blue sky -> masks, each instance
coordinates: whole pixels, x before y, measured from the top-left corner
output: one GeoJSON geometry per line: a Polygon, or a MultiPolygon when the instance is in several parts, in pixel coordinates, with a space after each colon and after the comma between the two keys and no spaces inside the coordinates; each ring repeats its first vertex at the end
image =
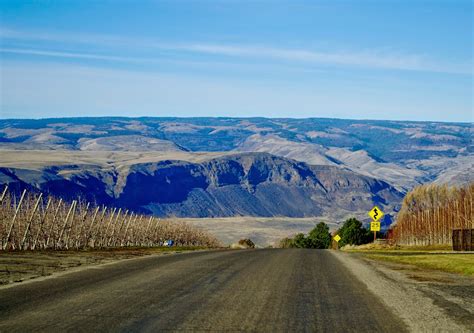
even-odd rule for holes
{"type": "Polygon", "coordinates": [[[339,118],[452,121],[473,121],[473,10],[471,1],[148,1],[4,1],[0,1],[0,75],[0,118],[28,118],[107,115],[130,116],[334,117],[339,118]]]}

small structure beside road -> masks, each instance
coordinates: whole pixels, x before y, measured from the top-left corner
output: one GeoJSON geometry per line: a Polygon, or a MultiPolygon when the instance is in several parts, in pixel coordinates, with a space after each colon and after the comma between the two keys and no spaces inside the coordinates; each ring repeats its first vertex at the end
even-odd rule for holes
{"type": "Polygon", "coordinates": [[[474,251],[474,229],[454,229],[452,232],[452,238],[453,250],[456,251],[474,251]]]}

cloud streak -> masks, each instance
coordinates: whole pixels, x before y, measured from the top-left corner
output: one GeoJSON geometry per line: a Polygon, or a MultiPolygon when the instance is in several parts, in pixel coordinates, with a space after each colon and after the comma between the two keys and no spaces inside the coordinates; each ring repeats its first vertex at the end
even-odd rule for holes
{"type": "MultiPolygon", "coordinates": [[[[336,66],[385,70],[417,71],[472,75],[473,71],[472,64],[438,62],[421,55],[372,50],[335,52],[303,49],[280,48],[263,45],[238,45],[188,42],[184,43],[165,43],[152,39],[143,38],[139,39],[109,35],[96,35],[49,33],[31,33],[2,28],[0,32],[0,38],[6,41],[15,41],[19,40],[37,43],[55,43],[55,50],[61,43],[90,45],[112,48],[110,52],[116,53],[115,48],[125,49],[132,47],[137,50],[180,53],[184,55],[204,55],[225,58],[234,61],[248,62],[254,60],[269,61],[301,66],[336,66]]],[[[2,52],[43,56],[83,59],[89,59],[146,63],[156,61],[156,59],[139,57],[129,57],[101,54],[75,52],[53,51],[39,49],[1,48],[2,52]]]]}
{"type": "Polygon", "coordinates": [[[91,54],[70,52],[50,51],[29,49],[7,48],[0,48],[0,51],[4,53],[10,53],[24,55],[44,56],[49,57],[67,58],[84,59],[96,60],[119,61],[123,61],[127,62],[132,61],[141,61],[137,59],[125,57],[111,56],[107,55],[91,54]]]}
{"type": "Polygon", "coordinates": [[[267,58],[296,62],[319,64],[339,65],[386,69],[410,70],[429,71],[445,71],[459,73],[465,72],[461,69],[447,68],[439,68],[437,69],[433,66],[428,66],[427,61],[420,56],[416,55],[389,55],[379,52],[374,51],[356,52],[319,52],[301,49],[290,49],[254,46],[237,46],[204,44],[189,44],[191,45],[176,46],[175,48],[186,51],[222,55],[237,57],[250,57],[267,58]]]}

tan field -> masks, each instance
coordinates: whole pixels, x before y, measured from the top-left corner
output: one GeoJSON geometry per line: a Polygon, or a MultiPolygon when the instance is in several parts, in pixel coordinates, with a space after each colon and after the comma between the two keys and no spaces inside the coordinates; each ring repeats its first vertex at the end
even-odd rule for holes
{"type": "Polygon", "coordinates": [[[301,218],[279,217],[270,218],[260,217],[229,217],[227,218],[188,218],[172,219],[179,221],[184,221],[188,224],[198,227],[210,232],[220,240],[223,244],[228,245],[236,242],[240,239],[249,238],[256,244],[261,247],[277,245],[282,238],[297,234],[302,232],[307,234],[318,222],[324,222],[329,225],[330,229],[335,229],[338,227],[336,223],[331,223],[328,219],[320,218],[301,218]]]}
{"type": "Polygon", "coordinates": [[[194,153],[176,151],[170,152],[132,152],[120,151],[116,152],[110,151],[82,151],[60,150],[22,150],[0,149],[0,167],[11,167],[33,169],[40,169],[46,166],[55,165],[55,166],[75,164],[82,165],[98,166],[106,168],[111,166],[116,167],[126,167],[134,164],[156,162],[166,160],[179,160],[191,162],[199,162],[220,156],[233,154],[230,152],[192,152],[194,153]]]}

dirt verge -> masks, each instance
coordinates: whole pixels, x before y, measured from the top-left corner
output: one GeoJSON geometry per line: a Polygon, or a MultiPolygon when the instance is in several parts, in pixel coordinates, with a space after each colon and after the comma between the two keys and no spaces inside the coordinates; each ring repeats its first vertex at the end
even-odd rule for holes
{"type": "Polygon", "coordinates": [[[421,269],[408,265],[370,260],[356,253],[345,253],[336,250],[330,252],[375,294],[397,315],[398,315],[413,332],[474,332],[474,278],[444,272],[421,269]]]}
{"type": "Polygon", "coordinates": [[[202,250],[202,248],[196,247],[184,247],[180,248],[172,247],[167,248],[127,248],[100,250],[78,251],[34,251],[0,252],[0,288],[11,284],[23,282],[48,276],[62,272],[80,269],[95,265],[104,264],[126,259],[150,255],[163,255],[180,252],[202,250]]]}

